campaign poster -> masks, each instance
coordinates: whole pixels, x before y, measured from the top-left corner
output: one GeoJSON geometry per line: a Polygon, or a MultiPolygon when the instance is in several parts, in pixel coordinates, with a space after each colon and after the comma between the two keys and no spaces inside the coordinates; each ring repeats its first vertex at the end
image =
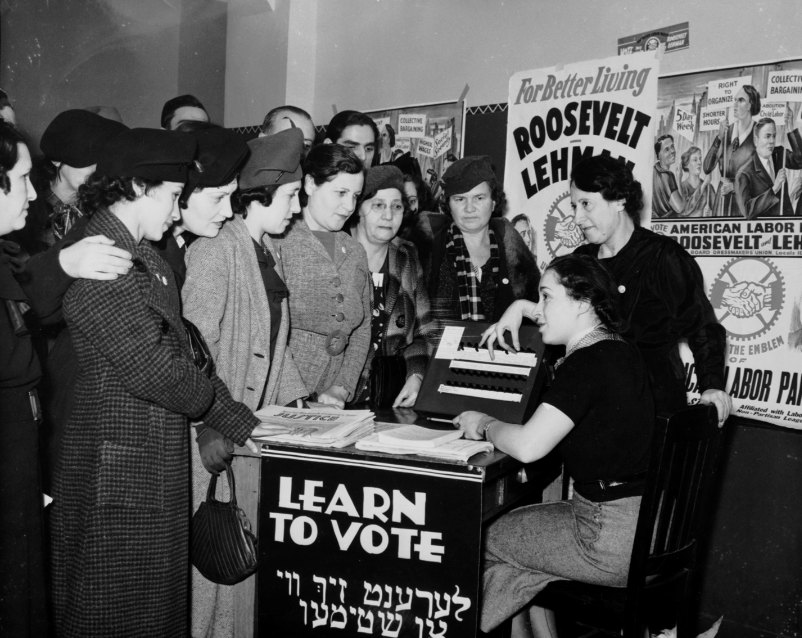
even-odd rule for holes
{"type": "Polygon", "coordinates": [[[462,156],[462,147],[464,112],[464,102],[454,101],[365,111],[364,112],[380,124],[380,142],[378,150],[380,162],[388,162],[408,151],[417,159],[421,167],[423,179],[436,199],[440,191],[440,180],[447,167],[462,156]]]}
{"type": "Polygon", "coordinates": [[[448,638],[474,638],[477,630],[481,554],[482,474],[470,466],[398,461],[390,457],[370,457],[324,450],[309,451],[271,446],[263,452],[258,574],[259,614],[272,635],[297,637],[366,635],[405,638],[440,636],[448,638]]]}
{"type": "Polygon", "coordinates": [[[571,167],[580,159],[600,154],[607,154],[627,164],[644,187],[646,203],[643,222],[648,225],[651,191],[658,66],[654,53],[642,52],[630,55],[517,73],[510,79],[505,177],[504,189],[509,203],[507,215],[514,222],[526,214],[536,240],[537,261],[542,270],[555,257],[571,252],[585,241],[581,230],[575,223],[570,203],[569,186],[571,167]]]}
{"type": "MultiPolygon", "coordinates": [[[[652,229],[679,242],[696,259],[704,275],[707,292],[721,324],[727,329],[727,386],[738,415],[802,430],[802,197],[802,140],[799,129],[802,123],[802,59],[755,66],[713,70],[662,77],[658,83],[657,125],[655,133],[652,229]],[[677,117],[679,112],[692,115],[690,119],[677,117]]],[[[691,353],[684,349],[683,357],[687,364],[689,400],[698,398],[691,353]]]]}

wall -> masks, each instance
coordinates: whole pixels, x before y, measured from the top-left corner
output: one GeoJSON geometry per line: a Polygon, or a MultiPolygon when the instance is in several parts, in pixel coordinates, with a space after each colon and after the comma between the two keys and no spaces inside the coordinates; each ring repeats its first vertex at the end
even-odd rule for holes
{"type": "Polygon", "coordinates": [[[94,105],[116,106],[126,124],[133,126],[158,126],[163,102],[183,92],[193,92],[205,103],[213,120],[222,121],[226,6],[217,0],[94,0],[6,0],[0,4],[2,30],[0,84],[9,94],[17,112],[18,124],[30,133],[35,145],[52,117],[64,110],[94,105]]]}
{"type": "Polygon", "coordinates": [[[274,0],[271,5],[265,0],[228,0],[228,23],[225,90],[225,127],[239,127],[261,124],[265,114],[271,109],[286,103],[288,41],[291,0],[274,0]]]}
{"type": "Polygon", "coordinates": [[[651,2],[630,0],[452,0],[339,0],[319,3],[318,18],[314,117],[322,123],[331,119],[331,106],[366,110],[424,102],[457,99],[466,83],[470,84],[467,105],[482,105],[506,101],[509,76],[518,71],[616,55],[617,38],[686,21],[690,21],[690,49],[665,56],[661,74],[802,56],[798,27],[802,19],[802,4],[795,0],[732,0],[726,3],[701,3],[694,1],[651,2]]]}

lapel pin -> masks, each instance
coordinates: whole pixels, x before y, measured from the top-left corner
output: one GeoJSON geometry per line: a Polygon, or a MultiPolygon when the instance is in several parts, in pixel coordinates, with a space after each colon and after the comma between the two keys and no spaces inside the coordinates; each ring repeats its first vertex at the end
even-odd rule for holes
{"type": "Polygon", "coordinates": [[[626,289],[627,288],[623,285],[619,285],[618,290],[618,292],[622,294],[625,293],[626,289]]]}

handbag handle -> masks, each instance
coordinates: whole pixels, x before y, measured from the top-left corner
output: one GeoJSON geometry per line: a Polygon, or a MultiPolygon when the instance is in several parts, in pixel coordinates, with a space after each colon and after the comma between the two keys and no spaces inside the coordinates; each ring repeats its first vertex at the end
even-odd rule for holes
{"type": "MultiPolygon", "coordinates": [[[[229,503],[234,507],[237,507],[235,480],[233,471],[230,463],[226,461],[226,472],[230,493],[230,499],[229,503]]],[[[216,501],[216,494],[217,474],[213,474],[210,481],[207,493],[207,501],[216,501]]]]}

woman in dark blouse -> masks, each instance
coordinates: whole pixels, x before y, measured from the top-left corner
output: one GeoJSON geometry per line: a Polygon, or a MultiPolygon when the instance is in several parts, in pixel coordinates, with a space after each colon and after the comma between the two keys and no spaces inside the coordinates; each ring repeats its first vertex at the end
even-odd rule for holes
{"type": "MultiPolygon", "coordinates": [[[[537,322],[545,344],[566,345],[566,356],[557,362],[554,380],[534,415],[523,426],[504,423],[478,412],[465,412],[453,420],[469,439],[488,439],[500,450],[524,462],[536,461],[557,447],[574,482],[574,496],[570,502],[554,502],[521,508],[499,519],[486,530],[481,629],[487,632],[518,611],[552,580],[563,578],[619,587],[626,583],[629,561],[648,462],[654,414],[646,369],[636,347],[619,335],[624,325],[615,283],[603,266],[592,256],[567,255],[553,260],[540,281],[540,301],[535,305],[521,300],[509,308],[537,322]]],[[[529,618],[536,635],[549,635],[550,616],[542,608],[532,607],[529,618]]],[[[483,336],[492,345],[496,339],[496,326],[490,327],[483,336]]]]}

